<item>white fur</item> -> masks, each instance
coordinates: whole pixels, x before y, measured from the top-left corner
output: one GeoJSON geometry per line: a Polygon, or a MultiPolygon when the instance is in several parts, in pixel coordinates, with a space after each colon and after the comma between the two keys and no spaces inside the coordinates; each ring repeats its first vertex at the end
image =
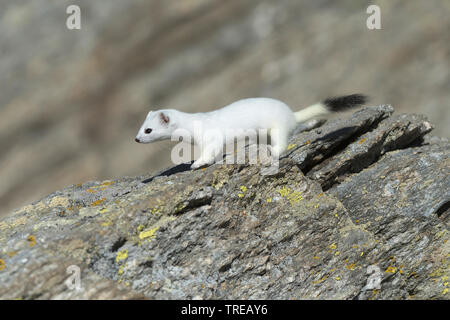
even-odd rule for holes
{"type": "Polygon", "coordinates": [[[218,110],[202,113],[186,113],[172,109],[167,109],[150,112],[136,136],[136,141],[143,143],[148,143],[159,140],[170,139],[175,130],[180,129],[186,130],[193,139],[193,143],[200,148],[201,156],[192,164],[192,168],[196,168],[213,163],[218,153],[228,141],[223,138],[228,137],[231,131],[237,132],[235,138],[239,139],[243,130],[257,130],[265,129],[272,132],[276,129],[277,135],[271,135],[272,155],[277,157],[286,149],[290,133],[294,130],[298,122],[304,121],[330,112],[321,104],[316,104],[295,113],[284,103],[278,100],[267,98],[250,98],[237,101],[218,110]],[[170,120],[166,123],[162,120],[161,113],[170,120]],[[195,130],[199,123],[203,127],[201,131],[195,130]],[[153,129],[149,135],[144,132],[147,128],[153,129]]]}
{"type": "Polygon", "coordinates": [[[313,118],[319,116],[325,115],[331,112],[326,108],[324,104],[320,103],[317,103],[297,112],[295,112],[295,118],[297,122],[302,122],[313,118]]]}

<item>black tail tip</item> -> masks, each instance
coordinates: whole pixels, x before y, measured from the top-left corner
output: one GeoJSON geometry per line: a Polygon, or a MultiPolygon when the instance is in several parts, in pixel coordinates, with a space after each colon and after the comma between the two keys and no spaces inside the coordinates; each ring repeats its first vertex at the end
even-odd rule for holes
{"type": "Polygon", "coordinates": [[[367,103],[369,99],[368,96],[361,94],[354,94],[350,95],[330,98],[327,99],[323,102],[330,112],[335,112],[343,111],[354,108],[359,107],[367,103]]]}

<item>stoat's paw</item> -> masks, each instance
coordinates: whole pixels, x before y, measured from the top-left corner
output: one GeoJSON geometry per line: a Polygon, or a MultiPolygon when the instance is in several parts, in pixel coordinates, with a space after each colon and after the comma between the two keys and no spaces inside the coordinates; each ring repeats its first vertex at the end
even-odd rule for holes
{"type": "Polygon", "coordinates": [[[200,165],[198,163],[194,162],[191,166],[190,168],[192,169],[196,169],[200,167],[200,165]]]}
{"type": "Polygon", "coordinates": [[[214,163],[214,159],[209,159],[205,160],[201,158],[199,158],[191,165],[191,169],[196,169],[201,167],[210,165],[214,163]]]}
{"type": "Polygon", "coordinates": [[[195,161],[191,166],[191,169],[197,169],[207,164],[202,161],[197,161],[199,160],[195,161]]]}

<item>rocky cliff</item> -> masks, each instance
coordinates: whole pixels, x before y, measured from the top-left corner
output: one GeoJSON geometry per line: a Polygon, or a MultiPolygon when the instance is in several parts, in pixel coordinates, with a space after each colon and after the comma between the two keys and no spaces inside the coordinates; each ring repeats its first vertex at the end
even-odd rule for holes
{"type": "Polygon", "coordinates": [[[263,174],[257,165],[216,165],[193,171],[186,165],[175,166],[158,174],[90,182],[65,188],[17,211],[0,221],[0,298],[23,299],[97,298],[220,299],[448,299],[449,267],[448,219],[450,198],[449,141],[429,135],[433,127],[424,116],[407,114],[394,115],[391,105],[364,108],[347,119],[324,122],[313,121],[301,126],[292,137],[287,151],[280,161],[279,171],[271,175],[263,174]],[[71,290],[66,284],[67,268],[74,265],[80,269],[81,290],[71,290]]]}

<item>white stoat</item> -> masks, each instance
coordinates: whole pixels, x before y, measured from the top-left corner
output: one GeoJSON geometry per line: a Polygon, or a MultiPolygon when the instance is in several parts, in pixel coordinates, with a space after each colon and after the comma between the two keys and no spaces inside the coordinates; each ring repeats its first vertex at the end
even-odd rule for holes
{"type": "MultiPolygon", "coordinates": [[[[203,113],[187,113],[172,109],[166,109],[149,112],[135,139],[138,143],[148,143],[161,140],[170,139],[175,130],[183,129],[189,133],[193,141],[200,149],[200,156],[190,167],[194,169],[213,162],[222,149],[224,144],[228,142],[224,137],[229,138],[229,132],[243,132],[243,130],[257,130],[266,129],[269,133],[275,129],[278,134],[271,136],[272,156],[279,156],[287,147],[289,136],[299,122],[305,121],[315,117],[356,107],[363,105],[367,100],[366,96],[358,94],[344,96],[327,99],[297,112],[293,112],[289,106],[278,100],[267,98],[250,98],[236,101],[220,109],[203,113]],[[196,123],[201,125],[203,134],[194,128],[196,123]],[[206,132],[210,133],[207,137],[206,132]]],[[[239,139],[236,135],[232,140],[239,139]]]]}

